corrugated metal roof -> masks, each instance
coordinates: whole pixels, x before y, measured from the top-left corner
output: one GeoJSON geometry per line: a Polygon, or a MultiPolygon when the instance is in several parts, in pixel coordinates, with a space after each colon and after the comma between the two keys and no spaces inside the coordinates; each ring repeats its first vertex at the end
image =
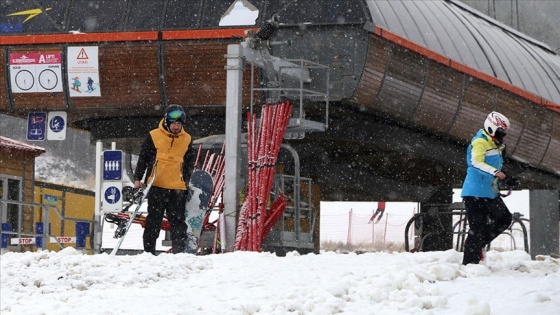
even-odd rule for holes
{"type": "Polygon", "coordinates": [[[412,1],[400,0],[366,0],[374,23],[379,26],[451,59],[488,74],[556,103],[560,103],[560,58],[547,46],[457,1],[451,0],[412,1]]]}
{"type": "Polygon", "coordinates": [[[0,151],[5,152],[12,152],[12,151],[32,154],[37,156],[47,151],[44,148],[27,144],[22,142],[11,139],[6,137],[0,136],[0,151]]]}

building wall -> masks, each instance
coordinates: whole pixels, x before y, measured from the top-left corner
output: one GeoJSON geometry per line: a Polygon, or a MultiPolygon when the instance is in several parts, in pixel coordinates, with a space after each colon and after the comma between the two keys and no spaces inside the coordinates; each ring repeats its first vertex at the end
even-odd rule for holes
{"type": "MultiPolygon", "coordinates": [[[[47,205],[53,207],[49,207],[49,214],[50,234],[57,237],[76,237],[76,221],[90,221],[94,219],[94,192],[86,190],[54,184],[42,182],[36,182],[34,193],[34,202],[47,205]]],[[[40,222],[44,221],[42,210],[34,212],[34,222],[40,222]]],[[[58,244],[49,241],[47,248],[49,250],[57,251],[61,249],[58,244]]],[[[92,249],[91,242],[91,237],[87,237],[85,249],[92,249]]],[[[76,243],[64,243],[62,247],[75,247],[76,243]]],[[[90,223],[90,235],[92,226],[90,223]]]]}
{"type": "MultiPolygon", "coordinates": [[[[18,152],[6,152],[0,151],[0,174],[5,175],[19,177],[22,182],[21,201],[26,202],[32,202],[33,198],[34,174],[34,168],[35,164],[34,157],[24,153],[18,152]]],[[[28,207],[23,207],[23,227],[25,232],[29,232],[33,229],[32,210],[28,207]]]]}
{"type": "MultiPolygon", "coordinates": [[[[48,224],[44,224],[45,230],[50,225],[50,235],[57,236],[76,237],[76,221],[90,222],[90,232],[92,227],[91,222],[94,216],[94,192],[76,188],[42,182],[36,182],[34,178],[35,156],[27,152],[5,151],[0,151],[0,175],[1,179],[19,180],[21,185],[19,201],[29,204],[41,204],[53,207],[30,206],[22,206],[22,229],[14,225],[13,230],[24,233],[36,233],[36,223],[45,221],[44,211],[48,208],[48,224]]],[[[21,246],[10,246],[10,250],[18,251],[20,250],[27,251],[38,250],[36,245],[23,245],[21,246]]],[[[55,251],[61,249],[56,243],[48,242],[47,249],[55,251]]],[[[90,240],[88,236],[85,249],[92,249],[90,240]]],[[[67,243],[62,246],[76,246],[76,243],[67,243]]],[[[17,208],[17,206],[8,206],[2,209],[7,211],[8,207],[17,208]]],[[[11,199],[6,196],[2,196],[3,199],[11,199]]],[[[24,235],[20,237],[28,237],[24,235]]]]}

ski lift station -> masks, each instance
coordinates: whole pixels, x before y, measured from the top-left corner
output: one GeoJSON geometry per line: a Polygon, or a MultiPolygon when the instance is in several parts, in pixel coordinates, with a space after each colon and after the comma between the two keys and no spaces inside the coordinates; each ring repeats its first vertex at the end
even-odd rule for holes
{"type": "MultiPolygon", "coordinates": [[[[186,129],[204,150],[224,151],[225,163],[223,201],[225,251],[232,250],[248,177],[248,118],[253,113],[259,123],[264,105],[289,100],[293,106],[274,167],[276,173],[271,195],[285,194],[289,199],[285,212],[262,245],[264,250],[317,252],[319,247],[319,201],[419,201],[420,211],[434,218],[451,207],[453,188],[460,188],[466,171],[465,151],[469,142],[491,110],[507,115],[512,125],[506,138],[507,154],[506,173],[520,179],[520,189],[530,189],[531,255],[557,253],[559,236],[560,140],[560,58],[551,48],[455,0],[414,1],[346,0],[273,1],[251,0],[174,1],[170,0],[99,0],[16,1],[0,0],[1,16],[0,56],[6,63],[0,71],[0,113],[28,119],[30,112],[64,112],[69,126],[89,131],[93,139],[108,149],[111,143],[127,157],[138,153],[143,139],[162,117],[163,109],[170,104],[182,104],[188,115],[186,129]]],[[[427,223],[424,228],[426,250],[451,249],[451,230],[434,232],[427,223]]],[[[449,217],[442,224],[451,226],[449,217]]]]}

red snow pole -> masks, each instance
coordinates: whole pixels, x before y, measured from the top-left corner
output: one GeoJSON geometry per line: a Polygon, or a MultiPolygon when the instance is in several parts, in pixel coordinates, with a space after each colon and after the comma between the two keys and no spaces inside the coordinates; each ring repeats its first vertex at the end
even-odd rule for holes
{"type": "Polygon", "coordinates": [[[261,240],[261,244],[271,230],[283,214],[288,202],[286,196],[282,194],[274,201],[270,208],[270,214],[267,219],[264,225],[263,234],[262,232],[263,237],[261,240]]]}
{"type": "Polygon", "coordinates": [[[236,250],[260,251],[263,240],[284,211],[287,203],[285,196],[281,196],[267,209],[269,203],[276,163],[280,147],[291,115],[292,103],[287,99],[275,104],[266,104],[262,106],[261,117],[258,129],[256,127],[256,115],[247,114],[248,126],[248,181],[246,197],[242,207],[236,235],[236,250]]]}
{"type": "Polygon", "coordinates": [[[202,150],[202,144],[200,144],[198,150],[196,159],[194,165],[194,170],[197,170],[198,169],[198,165],[200,157],[202,150]]]}

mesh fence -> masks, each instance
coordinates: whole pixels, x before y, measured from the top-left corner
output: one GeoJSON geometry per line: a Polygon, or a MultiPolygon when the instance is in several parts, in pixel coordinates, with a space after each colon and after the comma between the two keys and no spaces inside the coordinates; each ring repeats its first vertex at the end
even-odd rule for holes
{"type": "MultiPolygon", "coordinates": [[[[367,214],[349,210],[345,213],[333,214],[321,214],[321,243],[336,243],[354,247],[358,246],[371,247],[377,249],[384,249],[404,250],[405,238],[407,238],[411,248],[415,247],[421,239],[415,235],[416,231],[415,224],[411,224],[405,237],[406,225],[417,211],[407,211],[408,215],[401,211],[397,214],[393,213],[386,213],[371,220],[374,213],[367,214]]],[[[524,250],[525,243],[523,227],[519,224],[515,223],[501,235],[492,242],[491,248],[498,250],[512,250],[517,249],[524,250]]],[[[465,230],[459,222],[460,218],[456,215],[452,221],[454,231],[453,248],[461,250],[465,235],[459,233],[468,231],[468,226],[465,230]]],[[[528,221],[523,221],[527,237],[530,232],[530,225],[528,221]]]]}

